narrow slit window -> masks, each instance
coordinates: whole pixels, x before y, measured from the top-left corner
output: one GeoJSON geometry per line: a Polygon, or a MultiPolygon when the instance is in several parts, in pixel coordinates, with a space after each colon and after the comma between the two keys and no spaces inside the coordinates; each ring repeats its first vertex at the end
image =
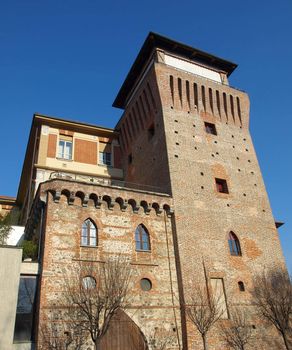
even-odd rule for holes
{"type": "Polygon", "coordinates": [[[220,118],[221,116],[221,110],[220,97],[219,92],[220,91],[216,90],[216,98],[217,108],[220,118]]]}
{"type": "Polygon", "coordinates": [[[206,110],[206,101],[205,88],[206,87],[202,86],[201,87],[202,101],[204,109],[205,112],[206,110]]]}
{"type": "Polygon", "coordinates": [[[231,112],[234,122],[235,120],[234,105],[233,97],[234,96],[230,95],[230,102],[231,112]]]}
{"type": "Polygon", "coordinates": [[[181,105],[182,107],[182,82],[181,78],[178,78],[178,88],[179,96],[181,105]]]}
{"type": "Polygon", "coordinates": [[[195,82],[193,86],[194,90],[194,104],[197,109],[198,107],[198,88],[196,83],[195,82]]]}
{"type": "Polygon", "coordinates": [[[170,83],[169,81],[170,85],[170,88],[172,100],[172,104],[174,104],[174,86],[173,77],[174,76],[170,75],[170,83]]]}
{"type": "Polygon", "coordinates": [[[186,94],[188,106],[189,110],[190,108],[190,86],[189,81],[186,81],[186,94]]]}
{"type": "Polygon", "coordinates": [[[238,96],[236,99],[237,103],[237,111],[240,122],[240,123],[242,126],[241,113],[240,100],[238,96]]]}
{"type": "Polygon", "coordinates": [[[227,118],[228,119],[227,103],[227,98],[226,93],[223,93],[223,101],[224,111],[227,118]]]}
{"type": "Polygon", "coordinates": [[[213,93],[211,88],[209,88],[209,102],[212,113],[214,113],[213,100],[213,93]]]}

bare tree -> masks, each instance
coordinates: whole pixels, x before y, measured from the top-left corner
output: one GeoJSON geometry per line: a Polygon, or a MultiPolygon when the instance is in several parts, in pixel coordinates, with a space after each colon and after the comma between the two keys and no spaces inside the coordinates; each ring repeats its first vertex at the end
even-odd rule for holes
{"type": "Polygon", "coordinates": [[[96,350],[101,350],[101,341],[108,329],[112,317],[121,309],[125,307],[131,274],[131,270],[129,264],[119,256],[104,263],[96,262],[82,262],[76,267],[72,268],[71,272],[67,275],[65,283],[66,288],[65,293],[67,306],[70,305],[70,322],[74,325],[74,329],[82,330],[90,336],[96,350]]]}
{"type": "Polygon", "coordinates": [[[170,346],[176,341],[176,336],[174,335],[174,331],[164,329],[160,329],[156,326],[154,330],[148,337],[148,343],[151,347],[151,349],[156,350],[165,350],[170,346]]]}
{"type": "Polygon", "coordinates": [[[221,328],[224,340],[229,347],[235,350],[245,350],[247,345],[251,343],[252,334],[252,330],[250,325],[248,324],[247,319],[246,313],[237,307],[233,307],[231,310],[231,316],[229,324],[221,324],[221,328]]]}
{"type": "Polygon", "coordinates": [[[42,326],[40,331],[41,339],[40,341],[41,349],[46,350],[69,350],[67,349],[81,350],[83,345],[85,344],[88,337],[88,334],[85,333],[83,329],[78,328],[77,325],[71,322],[71,317],[67,314],[70,313],[70,309],[57,309],[56,307],[52,307],[47,313],[46,318],[42,322],[42,326]]]}
{"type": "Polygon", "coordinates": [[[253,293],[258,312],[262,318],[263,318],[276,328],[282,337],[287,350],[292,350],[292,285],[288,273],[282,269],[277,269],[268,272],[264,272],[256,277],[254,280],[254,288],[253,293]]]}
{"type": "Polygon", "coordinates": [[[193,287],[188,306],[186,304],[186,313],[191,322],[194,324],[201,335],[203,343],[204,350],[208,350],[207,338],[207,334],[213,325],[220,319],[224,312],[224,311],[221,305],[221,296],[216,293],[209,293],[208,288],[199,286],[193,287]]]}

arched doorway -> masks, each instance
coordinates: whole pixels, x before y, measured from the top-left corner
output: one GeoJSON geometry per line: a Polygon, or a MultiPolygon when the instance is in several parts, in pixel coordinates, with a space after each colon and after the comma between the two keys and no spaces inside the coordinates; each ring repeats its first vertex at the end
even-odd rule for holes
{"type": "Polygon", "coordinates": [[[111,321],[108,329],[105,335],[101,341],[101,349],[104,350],[149,350],[143,335],[139,328],[131,319],[127,314],[120,309],[117,314],[113,317],[111,321]]]}

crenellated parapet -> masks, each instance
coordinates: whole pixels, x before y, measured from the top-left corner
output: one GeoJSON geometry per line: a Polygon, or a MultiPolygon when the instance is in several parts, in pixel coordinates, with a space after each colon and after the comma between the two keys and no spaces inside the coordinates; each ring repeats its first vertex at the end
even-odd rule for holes
{"type": "Polygon", "coordinates": [[[50,195],[54,203],[60,203],[61,200],[66,202],[69,206],[78,206],[83,207],[94,206],[96,209],[119,210],[123,212],[130,210],[133,214],[144,213],[145,215],[149,215],[153,213],[160,215],[164,212],[168,215],[172,215],[174,211],[172,207],[172,198],[166,194],[160,194],[137,190],[104,186],[73,182],[65,180],[54,179],[46,182],[41,185],[40,192],[40,197],[43,199],[50,195]]]}

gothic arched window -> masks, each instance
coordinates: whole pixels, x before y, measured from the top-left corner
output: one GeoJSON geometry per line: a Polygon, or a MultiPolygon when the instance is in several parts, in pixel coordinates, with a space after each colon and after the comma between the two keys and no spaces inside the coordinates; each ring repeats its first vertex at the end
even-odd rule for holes
{"type": "Polygon", "coordinates": [[[231,255],[240,256],[242,255],[241,250],[239,239],[238,240],[237,236],[232,232],[229,233],[229,238],[228,240],[230,253],[231,255]]]}
{"type": "Polygon", "coordinates": [[[82,226],[81,239],[81,245],[84,246],[97,246],[97,229],[95,225],[91,219],[87,219],[83,222],[82,226]]]}
{"type": "Polygon", "coordinates": [[[143,251],[150,251],[150,237],[148,231],[144,225],[142,224],[141,224],[137,226],[135,233],[135,242],[136,250],[143,251]]]}

